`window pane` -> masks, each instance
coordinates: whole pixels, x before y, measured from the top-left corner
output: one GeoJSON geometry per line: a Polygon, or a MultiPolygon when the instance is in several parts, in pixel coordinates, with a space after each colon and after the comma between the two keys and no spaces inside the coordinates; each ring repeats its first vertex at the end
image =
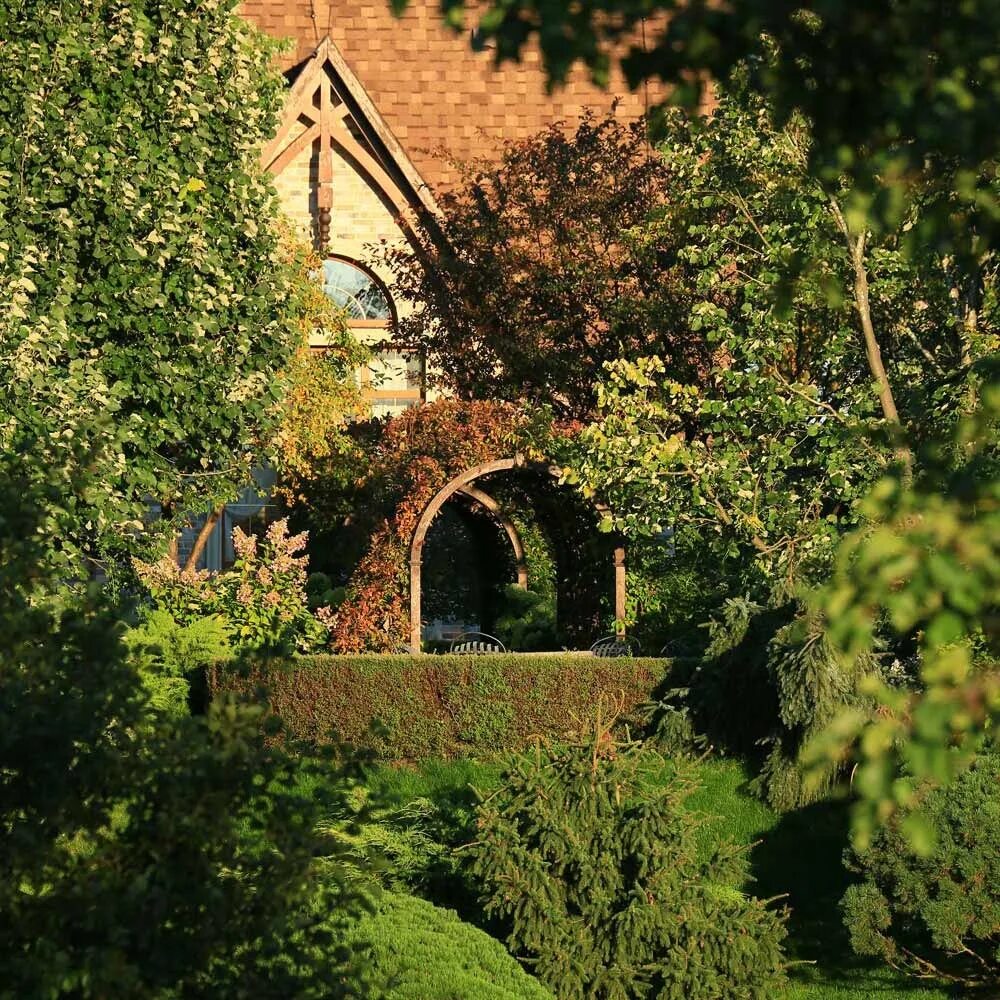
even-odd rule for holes
{"type": "Polygon", "coordinates": [[[388,322],[391,318],[391,309],[388,299],[379,284],[369,275],[359,268],[345,261],[336,259],[326,259],[323,266],[323,287],[326,294],[338,305],[346,310],[350,318],[361,320],[380,320],[388,322]]]}
{"type": "Polygon", "coordinates": [[[396,397],[372,401],[372,413],[374,417],[396,416],[408,409],[419,404],[420,399],[416,397],[396,397]]]}
{"type": "Polygon", "coordinates": [[[372,390],[401,393],[414,393],[418,395],[422,387],[423,373],[422,359],[417,352],[386,351],[380,353],[368,363],[372,390]]]}

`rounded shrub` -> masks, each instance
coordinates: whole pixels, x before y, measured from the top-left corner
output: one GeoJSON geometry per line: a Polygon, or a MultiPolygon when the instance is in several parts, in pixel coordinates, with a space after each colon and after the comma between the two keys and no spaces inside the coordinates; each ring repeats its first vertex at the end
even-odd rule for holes
{"type": "Polygon", "coordinates": [[[370,944],[374,978],[386,1000],[554,1000],[553,995],[521,968],[500,943],[477,928],[460,920],[454,911],[443,909],[416,897],[386,893],[381,896],[375,912],[361,921],[354,932],[357,942],[370,944]]]}
{"type": "Polygon", "coordinates": [[[745,853],[727,844],[707,849],[699,832],[705,820],[684,806],[696,784],[689,775],[643,744],[617,745],[600,726],[594,737],[584,742],[538,749],[512,759],[499,791],[479,807],[479,837],[473,848],[472,871],[484,887],[487,913],[508,921],[508,945],[515,954],[530,955],[535,974],[563,1000],[622,1000],[635,998],[701,1000],[768,1000],[779,992],[785,977],[782,943],[786,935],[784,914],[739,891],[747,876],[745,853]]]}
{"type": "Polygon", "coordinates": [[[868,849],[848,852],[848,866],[864,880],[848,889],[841,906],[855,952],[879,957],[893,966],[923,978],[934,977],[968,987],[987,987],[991,996],[1000,988],[1000,751],[982,756],[948,788],[929,790],[920,800],[921,817],[933,832],[930,851],[918,856],[911,847],[912,814],[897,817],[877,833],[868,849]]]}

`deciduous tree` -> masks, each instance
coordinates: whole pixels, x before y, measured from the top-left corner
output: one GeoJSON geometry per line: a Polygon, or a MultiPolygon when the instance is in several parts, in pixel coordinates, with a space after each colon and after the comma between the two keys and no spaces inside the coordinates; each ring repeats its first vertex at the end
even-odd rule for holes
{"type": "Polygon", "coordinates": [[[902,231],[874,234],[862,218],[848,222],[843,205],[851,199],[846,178],[831,186],[808,173],[809,125],[799,117],[777,129],[766,105],[747,86],[747,73],[738,73],[719,94],[714,111],[704,124],[677,113],[666,118],[663,150],[683,192],[660,219],[646,224],[643,238],[655,245],[665,225],[689,269],[697,298],[684,321],[708,343],[714,362],[699,382],[679,378],[669,357],[619,361],[598,390],[602,419],[582,433],[573,476],[609,502],[620,527],[646,533],[667,525],[720,541],[723,552],[753,556],[769,573],[790,571],[806,561],[823,570],[843,529],[856,522],[855,503],[894,460],[912,473],[907,435],[920,440],[947,426],[965,403],[964,387],[976,381],[968,363],[984,356],[996,342],[992,309],[983,310],[970,338],[955,294],[964,278],[954,259],[927,251],[917,255],[904,251],[902,231]]]}
{"type": "Polygon", "coordinates": [[[400,324],[404,338],[422,346],[447,388],[462,397],[548,404],[563,418],[586,418],[594,409],[596,380],[605,362],[657,351],[670,358],[677,377],[692,381],[708,362],[703,338],[692,332],[684,319],[691,303],[691,289],[681,268],[672,266],[675,243],[663,224],[655,242],[635,238],[650,216],[680,194],[677,172],[652,148],[643,122],[623,123],[612,113],[602,118],[586,117],[574,131],[555,124],[532,138],[507,145],[499,164],[466,164],[459,192],[443,197],[440,229],[421,233],[417,249],[388,250],[397,289],[417,306],[400,324]]]}
{"type": "Polygon", "coordinates": [[[13,423],[32,424],[39,443],[74,431],[63,415],[87,407],[107,415],[100,465],[73,536],[62,539],[94,555],[94,536],[149,526],[140,518],[149,500],[171,510],[202,509],[226,498],[246,482],[258,448],[278,419],[279,379],[299,342],[285,312],[291,293],[288,265],[279,252],[274,191],[258,167],[259,148],[276,127],[284,82],[272,65],[273,46],[236,15],[236,1],[69,0],[56,4],[27,0],[0,3],[0,48],[5,80],[0,106],[0,371],[6,424],[1,443],[9,449],[13,423]]]}

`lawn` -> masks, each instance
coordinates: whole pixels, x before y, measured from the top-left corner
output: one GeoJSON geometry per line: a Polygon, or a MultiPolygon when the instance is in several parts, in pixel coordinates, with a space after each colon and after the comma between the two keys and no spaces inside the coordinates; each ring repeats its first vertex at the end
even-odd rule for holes
{"type": "MultiPolygon", "coordinates": [[[[763,897],[785,896],[790,910],[788,953],[793,962],[788,1000],[944,1000],[957,994],[919,984],[882,967],[861,960],[851,952],[837,906],[848,877],[840,862],[846,839],[846,813],[842,804],[822,804],[780,816],[746,791],[747,773],[739,761],[708,760],[698,769],[704,783],[688,802],[710,818],[709,837],[727,837],[748,846],[755,883],[753,890],[763,897]]],[[[418,768],[381,768],[373,777],[373,788],[382,796],[400,804],[425,797],[445,808],[469,809],[475,800],[474,788],[487,795],[499,783],[500,769],[497,765],[465,760],[447,762],[427,761],[418,768]]]]}

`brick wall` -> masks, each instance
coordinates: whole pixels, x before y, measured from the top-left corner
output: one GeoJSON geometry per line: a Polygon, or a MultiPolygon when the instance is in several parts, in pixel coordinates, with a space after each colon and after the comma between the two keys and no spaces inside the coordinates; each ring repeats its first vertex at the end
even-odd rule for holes
{"type": "MultiPolygon", "coordinates": [[[[403,238],[394,207],[388,205],[374,186],[345,159],[334,157],[333,199],[329,249],[332,253],[371,263],[365,247],[385,240],[390,242],[403,238]]],[[[313,241],[316,209],[315,199],[317,165],[313,150],[306,147],[274,180],[285,213],[308,243],[313,241]]]]}

